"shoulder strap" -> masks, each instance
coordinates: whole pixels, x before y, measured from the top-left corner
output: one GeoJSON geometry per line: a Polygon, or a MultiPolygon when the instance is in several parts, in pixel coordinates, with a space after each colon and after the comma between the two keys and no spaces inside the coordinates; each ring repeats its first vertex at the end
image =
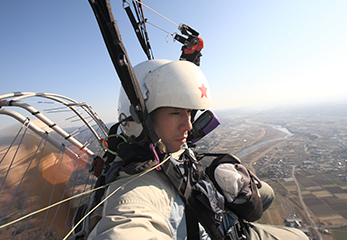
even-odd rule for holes
{"type": "MultiPolygon", "coordinates": [[[[202,224],[209,235],[212,239],[222,239],[222,236],[217,227],[215,223],[211,217],[207,215],[206,209],[201,202],[198,201],[193,195],[193,186],[196,182],[202,178],[207,176],[203,174],[202,165],[196,165],[196,167],[201,168],[193,172],[193,166],[187,166],[187,181],[185,181],[181,174],[177,170],[173,163],[170,161],[166,161],[162,166],[162,172],[168,179],[178,192],[182,199],[185,204],[185,209],[187,224],[187,228],[188,240],[196,239],[200,239],[199,232],[198,221],[202,224]],[[200,174],[200,176],[193,176],[197,174],[200,174]]],[[[190,165],[192,161],[188,160],[186,161],[190,163],[185,163],[190,165]]]]}
{"type": "Polygon", "coordinates": [[[185,204],[185,215],[186,219],[187,237],[188,240],[198,240],[200,239],[198,223],[198,219],[196,218],[194,210],[189,206],[188,200],[190,197],[192,190],[191,186],[190,177],[188,177],[187,182],[184,179],[173,163],[169,160],[164,163],[161,167],[164,174],[171,183],[175,188],[185,204]]]}

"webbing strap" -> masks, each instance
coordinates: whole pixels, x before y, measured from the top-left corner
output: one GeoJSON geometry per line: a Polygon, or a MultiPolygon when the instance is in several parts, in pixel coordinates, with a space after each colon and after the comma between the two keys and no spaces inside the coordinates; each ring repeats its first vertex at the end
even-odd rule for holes
{"type": "Polygon", "coordinates": [[[116,70],[124,90],[130,101],[132,109],[132,114],[135,120],[141,123],[147,135],[153,143],[157,143],[158,139],[146,108],[143,96],[125,48],[122,41],[120,33],[112,12],[111,5],[109,0],[88,0],[91,6],[97,19],[98,23],[100,29],[111,59],[116,70]]]}
{"type": "Polygon", "coordinates": [[[188,172],[187,181],[185,181],[181,174],[177,170],[174,165],[171,161],[166,161],[162,166],[162,171],[178,192],[182,199],[185,204],[185,208],[187,229],[187,234],[188,240],[200,239],[198,222],[200,222],[203,226],[211,238],[212,239],[222,239],[222,236],[214,222],[206,213],[206,209],[193,195],[192,188],[193,170],[193,166],[188,166],[188,172]]]}
{"type": "MultiPolygon", "coordinates": [[[[184,192],[186,188],[186,183],[183,178],[181,174],[177,171],[176,170],[175,166],[170,162],[172,161],[166,161],[162,166],[162,171],[176,189],[181,196],[182,197],[184,198],[184,192]]],[[[182,200],[185,201],[185,199],[182,200]]]]}
{"type": "Polygon", "coordinates": [[[195,214],[193,209],[192,209],[188,206],[186,206],[185,209],[186,226],[187,230],[187,239],[190,240],[199,240],[200,238],[199,229],[198,220],[195,214]]]}
{"type": "Polygon", "coordinates": [[[140,28],[140,24],[144,24],[144,22],[137,22],[131,10],[130,6],[124,8],[134,29],[137,37],[139,41],[141,46],[145,53],[148,59],[149,60],[153,58],[152,54],[151,56],[150,48],[151,48],[149,43],[150,42],[145,40],[146,36],[142,35],[147,33],[143,33],[140,28]]]}
{"type": "MultiPolygon", "coordinates": [[[[188,202],[188,198],[190,198],[191,192],[191,183],[190,176],[187,177],[187,183],[184,179],[180,173],[175,167],[173,163],[170,160],[165,162],[162,166],[162,171],[172,184],[175,188],[185,204],[185,215],[186,219],[187,237],[188,240],[200,240],[198,222],[193,210],[190,206],[188,202]]],[[[190,175],[192,174],[187,174],[190,175]]]]}
{"type": "Polygon", "coordinates": [[[192,175],[193,175],[191,162],[189,161],[185,161],[185,165],[189,164],[186,167],[188,174],[186,187],[184,193],[184,197],[187,201],[185,209],[186,218],[187,236],[188,240],[192,240],[194,239],[199,240],[200,238],[198,222],[198,220],[194,212],[194,209],[192,209],[189,203],[189,199],[191,198],[192,194],[192,175]]]}

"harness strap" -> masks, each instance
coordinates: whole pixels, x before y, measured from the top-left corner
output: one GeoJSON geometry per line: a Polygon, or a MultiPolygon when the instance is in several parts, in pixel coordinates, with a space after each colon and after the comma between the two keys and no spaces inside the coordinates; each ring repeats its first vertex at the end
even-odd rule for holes
{"type": "Polygon", "coordinates": [[[186,225],[187,231],[187,239],[190,240],[199,240],[200,238],[199,229],[198,220],[196,216],[194,210],[187,206],[186,205],[185,210],[186,225]]]}
{"type": "Polygon", "coordinates": [[[113,64],[116,70],[124,90],[130,101],[131,105],[130,112],[134,119],[135,120],[142,125],[150,141],[155,143],[159,140],[156,134],[148,112],[145,103],[140,87],[136,79],[136,76],[131,64],[120,34],[118,27],[113,15],[111,5],[109,0],[88,0],[91,6],[95,15],[100,29],[109,53],[113,64]]]}
{"type": "Polygon", "coordinates": [[[144,19],[141,23],[140,20],[136,21],[135,17],[131,10],[130,6],[128,6],[124,8],[134,29],[137,37],[139,41],[141,46],[145,53],[148,59],[149,60],[154,58],[150,51],[151,49],[150,43],[149,43],[148,39],[147,32],[145,29],[145,23],[146,19],[144,19]]]}
{"type": "Polygon", "coordinates": [[[189,204],[187,199],[189,199],[192,192],[191,181],[188,173],[187,183],[184,179],[173,163],[170,160],[165,162],[162,166],[162,171],[166,177],[171,183],[175,188],[185,204],[185,212],[187,232],[187,240],[199,240],[200,238],[199,231],[198,220],[195,215],[195,213],[189,204]]]}
{"type": "MultiPolygon", "coordinates": [[[[198,220],[194,212],[194,210],[188,203],[186,207],[185,208],[186,222],[187,232],[187,236],[188,240],[199,239],[200,239],[199,229],[198,220]]],[[[188,202],[191,197],[192,193],[192,165],[191,161],[186,161],[185,164],[185,170],[188,174],[186,187],[184,193],[184,197],[187,201],[188,202]]]]}
{"type": "MultiPolygon", "coordinates": [[[[187,181],[185,181],[181,174],[177,170],[174,165],[171,161],[166,161],[162,166],[162,171],[167,178],[177,190],[182,199],[185,204],[185,208],[187,229],[187,234],[188,240],[200,239],[198,221],[202,224],[209,235],[213,239],[221,239],[223,238],[216,225],[212,218],[206,214],[206,208],[193,195],[193,184],[203,176],[195,176],[194,176],[197,172],[201,175],[202,171],[198,169],[203,167],[201,166],[194,165],[198,168],[195,172],[192,165],[187,168],[187,181]]],[[[189,164],[192,164],[191,160],[189,164]]]]}
{"type": "MultiPolygon", "coordinates": [[[[162,171],[167,178],[168,178],[171,183],[176,189],[181,196],[182,197],[184,197],[184,192],[186,188],[186,184],[187,185],[182,176],[176,169],[174,165],[170,162],[172,161],[166,161],[162,166],[162,171]]],[[[183,199],[184,201],[186,200],[184,199],[183,199]]]]}

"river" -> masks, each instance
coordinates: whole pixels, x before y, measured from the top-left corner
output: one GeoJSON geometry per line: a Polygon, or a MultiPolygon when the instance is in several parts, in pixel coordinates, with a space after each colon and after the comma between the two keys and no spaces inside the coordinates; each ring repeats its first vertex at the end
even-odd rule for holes
{"type": "Polygon", "coordinates": [[[293,135],[292,133],[288,131],[289,130],[281,126],[277,125],[268,124],[255,122],[249,122],[247,119],[246,122],[251,123],[265,125],[270,126],[277,130],[281,131],[287,134],[286,136],[279,138],[277,138],[263,142],[248,147],[241,151],[236,154],[237,157],[240,158],[244,157],[258,149],[261,146],[268,143],[285,139],[293,135]]]}

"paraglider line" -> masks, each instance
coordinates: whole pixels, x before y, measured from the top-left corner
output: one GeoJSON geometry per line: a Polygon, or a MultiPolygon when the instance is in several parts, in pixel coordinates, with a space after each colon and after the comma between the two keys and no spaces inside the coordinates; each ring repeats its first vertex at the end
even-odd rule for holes
{"type": "Polygon", "coordinates": [[[137,0],[133,0],[142,5],[151,11],[155,13],[163,18],[168,21],[172,23],[177,26],[179,26],[179,24],[177,24],[163,15],[151,8],[144,4],[140,1],[137,0]]]}

